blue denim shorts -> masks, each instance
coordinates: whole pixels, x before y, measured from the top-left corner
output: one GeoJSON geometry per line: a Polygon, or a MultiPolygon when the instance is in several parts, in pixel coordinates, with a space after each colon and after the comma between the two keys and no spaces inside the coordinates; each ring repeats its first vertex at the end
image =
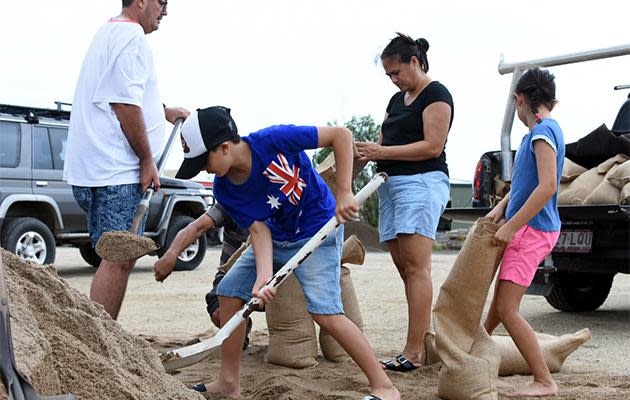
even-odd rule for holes
{"type": "MultiPolygon", "coordinates": [[[[93,247],[95,247],[101,235],[106,232],[120,230],[129,230],[138,207],[143,195],[139,184],[124,184],[122,185],[116,185],[100,187],[92,187],[72,186],[73,194],[75,199],[81,208],[87,213],[88,229],[93,247]]],[[[143,220],[138,229],[138,234],[143,234],[146,217],[144,222],[143,220]]]]}
{"type": "Polygon", "coordinates": [[[379,198],[379,231],[380,241],[384,242],[395,239],[399,234],[417,234],[435,240],[439,220],[448,202],[450,194],[449,176],[439,170],[420,174],[391,176],[378,188],[379,198]]]}
{"type": "MultiPolygon", "coordinates": [[[[293,271],[304,292],[307,304],[307,311],[312,314],[325,315],[343,314],[340,281],[340,260],[343,243],[343,225],[336,229],[300,266],[293,271]]],[[[252,246],[251,245],[227,273],[216,288],[218,296],[240,298],[246,302],[251,299],[251,292],[256,279],[256,265],[252,246]]],[[[295,242],[287,242],[273,241],[273,263],[274,273],[280,269],[309,239],[303,239],[295,242]]]]}

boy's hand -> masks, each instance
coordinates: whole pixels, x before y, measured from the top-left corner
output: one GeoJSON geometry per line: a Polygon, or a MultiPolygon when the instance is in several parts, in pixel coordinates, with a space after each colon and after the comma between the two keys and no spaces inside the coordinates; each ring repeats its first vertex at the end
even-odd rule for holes
{"type": "Polygon", "coordinates": [[[154,276],[157,282],[161,282],[165,280],[172,272],[174,268],[175,264],[177,260],[177,255],[173,254],[168,250],[162,257],[155,262],[154,267],[154,276]]]}
{"type": "Polygon", "coordinates": [[[342,191],[337,193],[336,204],[336,208],[335,212],[338,222],[342,224],[352,219],[354,215],[358,212],[359,208],[357,204],[351,191],[342,191]]]}
{"type": "Polygon", "coordinates": [[[262,290],[263,286],[270,280],[272,276],[264,276],[259,276],[256,281],[253,287],[252,291],[252,295],[260,299],[265,305],[272,301],[276,293],[276,288],[270,288],[262,290]]]}

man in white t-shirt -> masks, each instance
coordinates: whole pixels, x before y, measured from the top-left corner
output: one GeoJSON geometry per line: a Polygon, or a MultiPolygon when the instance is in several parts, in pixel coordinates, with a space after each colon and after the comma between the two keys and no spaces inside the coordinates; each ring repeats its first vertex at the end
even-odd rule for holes
{"type": "MultiPolygon", "coordinates": [[[[173,123],[179,118],[185,118],[190,114],[186,109],[164,107],[159,94],[152,53],[144,36],[158,29],[161,20],[167,13],[167,0],[123,0],[121,14],[105,23],[95,35],[85,57],[76,88],[72,108],[63,178],[72,185],[75,198],[88,215],[88,225],[92,245],[95,246],[102,233],[115,230],[128,230],[143,194],[151,184],[157,190],[160,184],[155,160],[159,159],[165,144],[165,119],[173,123]]],[[[93,279],[90,294],[91,299],[103,305],[112,318],[116,319],[124,296],[129,274],[136,262],[110,262],[103,259],[93,279]]],[[[145,226],[141,226],[138,233],[142,233],[145,226]]]]}

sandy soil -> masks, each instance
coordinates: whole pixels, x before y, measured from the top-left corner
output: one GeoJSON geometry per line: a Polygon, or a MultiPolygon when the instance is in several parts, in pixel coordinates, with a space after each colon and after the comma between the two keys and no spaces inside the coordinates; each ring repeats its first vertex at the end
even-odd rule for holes
{"type": "MultiPolygon", "coordinates": [[[[561,386],[561,399],[630,399],[630,354],[627,347],[630,342],[630,275],[617,275],[608,300],[597,312],[576,314],[558,312],[546,303],[545,298],[528,296],[523,301],[522,312],[537,331],[556,335],[575,332],[585,327],[591,330],[593,338],[568,358],[561,371],[554,376],[561,386]]],[[[119,321],[125,329],[149,339],[157,350],[180,346],[194,338],[215,333],[205,310],[204,295],[210,286],[219,257],[220,247],[210,248],[202,265],[194,271],[175,273],[161,285],[153,281],[152,264],[155,258],[145,257],[140,260],[129,281],[128,290],[119,321]]],[[[243,357],[243,381],[244,399],[340,399],[361,398],[366,392],[366,380],[358,368],[350,362],[333,364],[320,357],[320,366],[306,370],[294,370],[263,363],[267,342],[267,332],[264,314],[255,313],[252,344],[243,357]]],[[[406,332],[406,306],[401,282],[394,271],[388,254],[383,252],[368,252],[364,266],[351,266],[354,283],[361,305],[367,337],[380,358],[400,352],[406,332]]],[[[391,377],[406,399],[435,399],[438,367],[431,366],[407,374],[393,373],[391,377]]],[[[76,249],[59,248],[56,265],[59,275],[80,291],[88,293],[94,269],[86,265],[76,249]]],[[[215,354],[207,360],[173,375],[187,385],[217,376],[219,358],[215,354]]],[[[433,258],[434,298],[455,259],[457,253],[436,253],[433,258]]],[[[529,377],[500,378],[499,392],[503,393],[527,381],[529,377]]]]}

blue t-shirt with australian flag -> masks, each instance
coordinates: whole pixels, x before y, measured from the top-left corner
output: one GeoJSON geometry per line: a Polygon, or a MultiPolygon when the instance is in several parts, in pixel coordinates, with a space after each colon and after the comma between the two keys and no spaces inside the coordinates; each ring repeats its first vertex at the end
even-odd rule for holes
{"type": "MultiPolygon", "coordinates": [[[[505,215],[508,220],[514,216],[522,207],[539,183],[536,158],[534,150],[534,141],[543,140],[553,148],[556,156],[556,181],[559,186],[565,155],[565,146],[563,134],[557,122],[550,118],[545,118],[525,135],[515,157],[510,197],[505,215]]],[[[560,230],[561,224],[557,207],[557,193],[546,203],[541,211],[529,221],[528,225],[538,230],[546,232],[555,232],[560,230]]]]}
{"type": "Polygon", "coordinates": [[[247,181],[241,184],[233,184],[225,177],[214,177],[214,193],[218,201],[241,227],[248,228],[256,221],[264,221],[270,228],[273,240],[280,241],[296,241],[313,236],[335,213],[335,200],[330,190],[313,167],[304,150],[317,148],[318,138],[317,128],[313,126],[277,125],[260,130],[242,138],[250,147],[252,156],[252,171],[247,181]]]}

